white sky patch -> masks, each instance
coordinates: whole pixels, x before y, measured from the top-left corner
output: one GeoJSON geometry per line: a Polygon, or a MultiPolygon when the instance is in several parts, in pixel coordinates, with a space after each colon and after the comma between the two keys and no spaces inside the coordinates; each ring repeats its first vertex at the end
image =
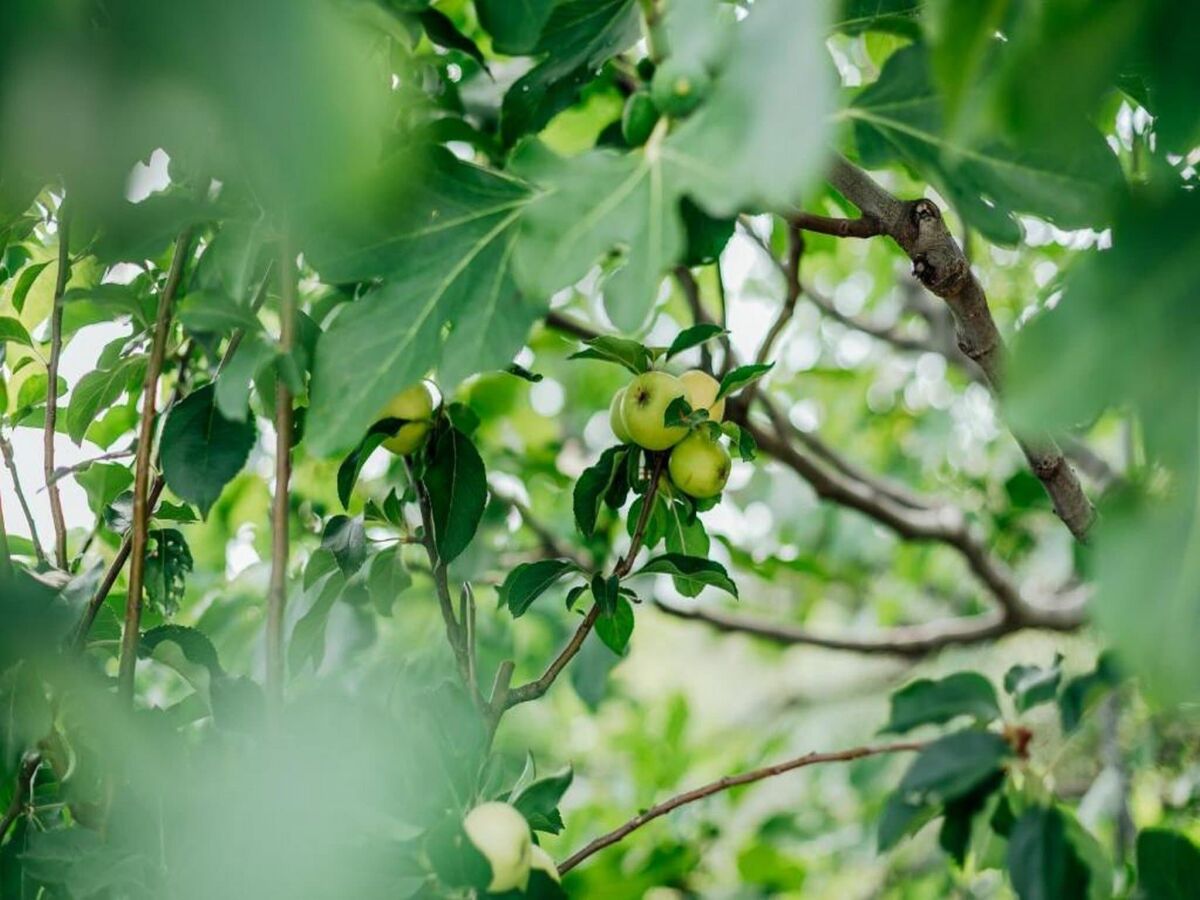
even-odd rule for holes
{"type": "Polygon", "coordinates": [[[136,163],[129,176],[126,187],[126,198],[131,202],[140,203],[154,193],[164,190],[171,183],[168,173],[169,157],[161,148],[153,151],[147,163],[136,163]]]}

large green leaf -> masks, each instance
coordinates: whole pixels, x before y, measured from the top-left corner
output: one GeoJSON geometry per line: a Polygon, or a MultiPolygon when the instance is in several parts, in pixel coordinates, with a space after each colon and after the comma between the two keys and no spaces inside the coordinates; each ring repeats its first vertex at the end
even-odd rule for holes
{"type": "MultiPolygon", "coordinates": [[[[946,136],[940,97],[932,81],[928,51],[919,43],[891,55],[878,80],[861,92],[843,114],[854,122],[857,144],[864,163],[875,168],[896,160],[907,163],[939,189],[959,214],[991,240],[1012,245],[1021,237],[1015,213],[1029,213],[1065,227],[1102,227],[1108,223],[1113,192],[1122,179],[1119,163],[1099,133],[1078,124],[1079,140],[1041,145],[1031,140],[1017,146],[991,140],[968,143],[946,136]]],[[[1069,120],[1062,127],[1075,127],[1069,120]]]]}
{"type": "Polygon", "coordinates": [[[134,477],[129,467],[116,463],[94,462],[74,476],[76,481],[84,490],[88,499],[88,505],[92,512],[98,516],[102,515],[105,508],[133,484],[134,477]]]}
{"type": "MultiPolygon", "coordinates": [[[[554,7],[530,52],[544,57],[541,62],[514,83],[503,98],[501,128],[506,143],[511,144],[523,134],[540,130],[553,116],[574,102],[582,86],[593,78],[598,68],[609,58],[631,46],[640,34],[637,0],[563,0],[554,7]]],[[[540,12],[536,7],[524,21],[522,29],[527,28],[540,12]]],[[[527,39],[527,31],[516,37],[527,39]]]]}
{"type": "Polygon", "coordinates": [[[215,406],[215,388],[210,384],[196,390],[172,409],[163,428],[160,450],[161,465],[167,484],[176,495],[198,507],[205,517],[224,487],[243,468],[256,437],[257,429],[253,418],[246,422],[236,422],[225,418],[215,406]]]}
{"type": "Polygon", "coordinates": [[[1017,820],[1009,838],[1007,863],[1013,886],[1020,900],[1088,900],[1090,872],[1069,837],[1063,813],[1052,807],[1032,809],[1017,820]]]}
{"type": "Polygon", "coordinates": [[[1185,900],[1194,896],[1200,881],[1200,848],[1184,834],[1163,828],[1146,828],[1137,837],[1137,854],[1138,884],[1144,900],[1185,900]]]}
{"type": "Polygon", "coordinates": [[[146,359],[142,356],[133,356],[122,360],[110,368],[91,371],[82,376],[72,392],[66,415],[67,433],[76,444],[81,444],[88,429],[96,420],[100,412],[112,406],[127,389],[135,389],[140,386],[145,371],[146,359]]]}
{"type": "Polygon", "coordinates": [[[555,5],[554,0],[476,0],[475,6],[481,25],[492,36],[494,49],[498,52],[513,55],[529,53],[534,49],[555,5]]]}
{"type": "Polygon", "coordinates": [[[914,681],[892,695],[890,719],[882,732],[903,733],[921,725],[946,723],[959,716],[970,716],[985,723],[1000,717],[1000,710],[994,688],[985,677],[975,672],[959,672],[938,680],[922,679],[914,681]]]}
{"type": "Polygon", "coordinates": [[[668,553],[650,560],[634,574],[669,574],[678,581],[687,582],[695,586],[711,586],[716,587],[736,597],[738,596],[737,586],[729,577],[724,567],[716,561],[675,553],[668,553]]]}
{"type": "Polygon", "coordinates": [[[499,590],[499,603],[509,609],[514,618],[521,616],[538,597],[568,573],[579,570],[578,565],[571,559],[548,559],[519,565],[509,572],[499,590]]]}
{"type": "Polygon", "coordinates": [[[997,734],[971,729],[948,735],[927,746],[918,756],[901,780],[897,793],[911,803],[943,803],[963,796],[999,771],[1012,752],[1007,742],[997,734]]]}
{"type": "Polygon", "coordinates": [[[384,279],[381,285],[342,309],[317,344],[306,440],[316,455],[330,455],[351,448],[392,395],[440,364],[444,389],[472,372],[503,367],[520,348],[533,321],[544,311],[545,304],[523,300],[510,274],[516,221],[528,197],[528,189],[516,180],[438,154],[425,175],[422,187],[401,204],[369,214],[356,231],[310,239],[308,250],[312,262],[326,280],[336,282],[384,279]],[[450,334],[443,340],[443,328],[452,322],[450,334]]]}
{"type": "Polygon", "coordinates": [[[447,427],[438,435],[425,477],[425,483],[432,507],[433,535],[439,558],[444,563],[449,563],[464,551],[476,532],[486,504],[487,486],[484,463],[471,440],[455,428],[447,427]]]}
{"type": "Polygon", "coordinates": [[[851,34],[858,34],[870,30],[888,31],[915,38],[921,34],[922,0],[839,0],[833,23],[834,29],[851,34]]]}

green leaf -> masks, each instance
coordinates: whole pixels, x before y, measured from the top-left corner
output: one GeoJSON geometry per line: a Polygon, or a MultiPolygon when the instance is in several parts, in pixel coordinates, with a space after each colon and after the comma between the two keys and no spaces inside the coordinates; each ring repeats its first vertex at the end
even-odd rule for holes
{"type": "Polygon", "coordinates": [[[1008,743],[1000,736],[990,732],[970,729],[948,735],[926,746],[904,775],[897,791],[907,802],[917,804],[941,804],[962,797],[1001,770],[1012,752],[1008,743]]]}
{"type": "Polygon", "coordinates": [[[346,583],[345,577],[339,569],[322,575],[309,593],[315,595],[309,607],[297,622],[292,632],[288,649],[289,670],[293,673],[299,672],[307,661],[312,661],[314,669],[319,669],[324,658],[326,629],[329,614],[346,583]]]}
{"type": "Polygon", "coordinates": [[[598,572],[593,575],[589,585],[594,601],[599,609],[602,616],[614,614],[619,596],[620,580],[616,575],[606,576],[598,572]]]}
{"type": "Polygon", "coordinates": [[[194,561],[189,547],[182,533],[175,529],[154,529],[149,532],[150,545],[146,553],[145,568],[145,587],[147,599],[158,609],[169,615],[176,611],[183,600],[187,574],[193,571],[194,561]]]}
{"type": "Polygon", "coordinates": [[[30,264],[22,269],[13,289],[11,300],[14,310],[19,314],[23,312],[26,298],[34,283],[42,273],[53,261],[30,264]]]}
{"type": "Polygon", "coordinates": [[[668,360],[682,352],[699,345],[728,332],[720,326],[712,323],[701,323],[685,329],[678,334],[668,349],[666,355],[668,360]]]}
{"type": "Polygon", "coordinates": [[[596,633],[606,645],[618,656],[624,656],[627,650],[629,641],[633,631],[635,622],[632,604],[623,596],[618,596],[611,612],[598,617],[595,624],[596,633]]]}
{"type": "Polygon", "coordinates": [[[475,7],[481,26],[492,36],[494,49],[498,52],[509,55],[519,55],[529,53],[537,45],[538,39],[555,5],[554,0],[525,0],[516,4],[510,0],[476,0],[475,7]]]}
{"type": "Polygon", "coordinates": [[[1200,848],[1184,834],[1164,828],[1145,828],[1138,834],[1136,854],[1140,895],[1147,900],[1187,900],[1194,895],[1200,880],[1200,848]]]}
{"type": "Polygon", "coordinates": [[[870,30],[890,32],[916,38],[922,34],[921,15],[924,0],[840,0],[833,25],[833,29],[854,35],[870,30]]]}
{"type": "Polygon", "coordinates": [[[412,578],[404,564],[398,548],[382,552],[373,557],[370,563],[367,579],[368,590],[377,609],[381,615],[390,615],[396,601],[412,584],[412,578]]]}
{"type": "Polygon", "coordinates": [[[757,453],[757,443],[752,433],[733,422],[722,422],[721,427],[722,432],[731,439],[740,459],[747,462],[755,460],[757,453]]]}
{"type": "Polygon", "coordinates": [[[341,515],[335,515],[327,522],[322,533],[321,547],[331,553],[338,567],[347,579],[360,569],[366,558],[366,537],[362,519],[341,515]]]}
{"type": "Polygon", "coordinates": [[[6,774],[13,772],[25,751],[32,748],[49,733],[53,724],[53,714],[40,677],[30,661],[22,661],[0,675],[0,770],[6,774]]]}
{"type": "Polygon", "coordinates": [[[65,419],[68,435],[74,443],[79,444],[83,441],[88,429],[96,420],[102,411],[109,408],[129,389],[136,390],[143,380],[146,366],[146,358],[139,355],[123,359],[111,368],[89,372],[82,376],[72,392],[65,419]]]}
{"type": "Polygon", "coordinates": [[[216,405],[221,414],[230,421],[246,422],[249,413],[250,384],[275,358],[278,346],[265,335],[253,333],[246,335],[227,362],[221,368],[216,381],[216,405]]]}
{"type": "Polygon", "coordinates": [[[1020,900],[1088,900],[1089,870],[1068,837],[1063,815],[1057,808],[1035,808],[1025,813],[1016,822],[1009,837],[1007,864],[1013,887],[1020,900]]]}
{"type": "Polygon", "coordinates": [[[939,810],[937,806],[918,801],[910,802],[898,791],[890,796],[886,804],[879,823],[877,834],[877,847],[880,852],[886,852],[898,844],[901,839],[915,832],[938,815],[939,810]]]}
{"type": "Polygon", "coordinates": [[[475,42],[463,34],[449,17],[437,9],[429,8],[417,14],[420,21],[430,41],[441,48],[461,51],[477,61],[484,70],[488,69],[485,58],[475,42]]]}
{"type": "Polygon", "coordinates": [[[241,471],[255,442],[257,430],[254,421],[240,423],[224,418],[215,405],[215,390],[211,384],[195,390],[171,410],[162,431],[160,455],[163,472],[167,485],[177,496],[198,507],[202,515],[206,516],[228,482],[241,471]]]}
{"type": "MultiPolygon", "coordinates": [[[[560,0],[550,12],[536,42],[527,52],[544,57],[538,64],[516,81],[504,96],[501,112],[501,134],[506,145],[512,145],[522,135],[540,130],[551,118],[574,102],[584,84],[592,80],[600,66],[610,58],[631,46],[640,36],[639,12],[635,0],[560,0]]],[[[525,27],[529,27],[543,12],[543,4],[535,1],[531,18],[525,27]]]]}
{"type": "Polygon", "coordinates": [[[74,474],[75,481],[84,489],[88,499],[88,506],[95,515],[100,516],[106,507],[122,493],[132,486],[134,478],[132,473],[128,467],[115,463],[94,462],[85,469],[74,474]]]}
{"type": "Polygon", "coordinates": [[[1000,717],[1000,709],[994,688],[984,676],[974,672],[956,673],[939,680],[923,679],[912,682],[892,695],[890,719],[881,732],[904,733],[922,725],[946,723],[960,716],[970,716],[982,723],[988,723],[1000,717]]]}
{"type": "Polygon", "coordinates": [[[1111,654],[1106,652],[1098,658],[1094,671],[1071,679],[1064,685],[1059,697],[1060,716],[1064,732],[1071,733],[1078,727],[1087,711],[1098,699],[1106,694],[1120,683],[1121,675],[1111,654]]]}
{"type": "Polygon", "coordinates": [[[629,339],[606,335],[603,335],[583,341],[588,349],[572,354],[568,359],[592,359],[612,362],[622,366],[635,374],[641,374],[650,370],[653,364],[653,359],[649,349],[639,342],[629,339]]]}
{"type": "Polygon", "coordinates": [[[954,860],[960,867],[964,865],[972,834],[976,817],[985,810],[988,800],[1005,782],[1004,772],[997,772],[973,790],[961,797],[949,802],[945,805],[943,822],[939,834],[939,844],[954,860]]]}
{"type": "Polygon", "coordinates": [[[574,561],[566,559],[548,559],[519,565],[509,572],[499,590],[499,603],[509,609],[514,618],[520,617],[538,597],[568,573],[580,571],[578,566],[574,561]]]}
{"type": "Polygon", "coordinates": [[[253,309],[238,303],[226,294],[215,291],[200,291],[189,294],[180,301],[176,316],[187,330],[194,333],[209,333],[226,336],[238,331],[257,332],[263,329],[253,309]]]}
{"type": "Polygon", "coordinates": [[[0,316],[0,344],[7,342],[15,343],[28,347],[33,347],[33,342],[28,332],[18,319],[8,316],[0,316]]]}
{"type": "Polygon", "coordinates": [[[208,636],[197,629],[179,625],[170,624],[156,627],[142,633],[139,639],[138,652],[139,657],[146,658],[151,656],[159,645],[168,642],[176,644],[189,663],[207,668],[213,677],[219,677],[225,673],[220,664],[217,651],[208,636]]]}
{"type": "Polygon", "coordinates": [[[121,203],[112,208],[105,219],[103,231],[92,247],[92,252],[101,263],[140,262],[157,257],[175,240],[184,228],[216,217],[219,211],[209,203],[182,194],[155,194],[138,203],[121,203]]]}
{"type": "Polygon", "coordinates": [[[594,533],[601,505],[607,493],[613,486],[624,463],[628,449],[617,445],[603,451],[597,463],[585,470],[576,481],[573,493],[573,510],[577,529],[584,537],[591,537],[594,533]]]}
{"type": "MultiPolygon", "coordinates": [[[[709,538],[701,520],[681,502],[671,501],[661,504],[665,509],[665,540],[666,548],[669,553],[706,559],[710,548],[709,538]]],[[[687,578],[675,578],[674,583],[675,589],[684,596],[697,597],[706,585],[687,578]]]]}
{"type": "Polygon", "coordinates": [[[508,802],[518,810],[527,820],[532,829],[557,835],[564,826],[557,807],[573,781],[573,769],[569,767],[563,772],[533,781],[513,794],[508,802]]]}
{"type": "Polygon", "coordinates": [[[1012,696],[1018,712],[1023,712],[1041,703],[1052,702],[1055,698],[1062,675],[1061,664],[1062,657],[1060,655],[1052,666],[1045,668],[1027,665],[1013,665],[1004,676],[1004,688],[1012,696]]]}
{"type": "Polygon", "coordinates": [[[721,380],[716,399],[720,399],[737,391],[760,379],[773,367],[774,363],[766,364],[751,364],[740,366],[726,373],[721,380]]]}
{"type": "Polygon", "coordinates": [[[716,561],[675,553],[668,553],[650,560],[635,574],[667,574],[679,581],[694,587],[713,586],[730,594],[736,598],[738,594],[736,585],[729,577],[724,567],[716,561]]]}
{"type": "Polygon", "coordinates": [[[686,196],[681,200],[680,209],[686,231],[686,248],[683,261],[689,267],[708,265],[716,262],[731,238],[735,229],[736,217],[712,217],[686,196]]]}
{"type": "Polygon", "coordinates": [[[434,539],[441,563],[449,563],[464,551],[476,532],[486,504],[487,487],[484,463],[471,440],[453,427],[447,427],[438,435],[425,476],[425,483],[431,501],[434,529],[434,539]]]}
{"type": "Polygon", "coordinates": [[[921,43],[894,52],[877,81],[863,90],[844,113],[855,123],[855,135],[863,162],[870,167],[879,167],[898,159],[912,166],[947,198],[953,208],[990,240],[1013,245],[1021,236],[1014,214],[1029,213],[1067,228],[1106,225],[1112,194],[1123,178],[1117,160],[1099,133],[1090,131],[1066,148],[1059,142],[1042,147],[1029,140],[1014,148],[994,140],[976,145],[957,143],[945,136],[939,96],[931,80],[928,52],[921,43]]]}
{"type": "Polygon", "coordinates": [[[392,434],[395,430],[372,427],[357,448],[347,455],[338,468],[336,480],[338,498],[344,509],[348,510],[353,490],[363,466],[376,449],[392,434]]]}
{"type": "Polygon", "coordinates": [[[529,196],[526,186],[513,178],[472,166],[438,153],[413,197],[364,212],[359,223],[309,241],[305,251],[325,280],[336,283],[384,279],[382,285],[344,307],[317,343],[307,439],[312,453],[323,457],[350,449],[400,386],[414,383],[438,366],[443,391],[473,372],[504,368],[521,347],[533,322],[545,313],[547,294],[530,294],[540,300],[526,300],[517,290],[511,271],[517,219],[529,196]]]}

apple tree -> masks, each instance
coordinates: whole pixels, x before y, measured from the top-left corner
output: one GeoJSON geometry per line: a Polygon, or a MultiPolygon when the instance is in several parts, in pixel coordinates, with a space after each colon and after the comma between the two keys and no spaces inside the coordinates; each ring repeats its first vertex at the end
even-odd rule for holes
{"type": "Polygon", "coordinates": [[[1200,200],[1200,7],[1170,0],[522,0],[9,1],[0,38],[0,898],[837,897],[1193,897],[1200,877],[1200,653],[1200,200]]]}

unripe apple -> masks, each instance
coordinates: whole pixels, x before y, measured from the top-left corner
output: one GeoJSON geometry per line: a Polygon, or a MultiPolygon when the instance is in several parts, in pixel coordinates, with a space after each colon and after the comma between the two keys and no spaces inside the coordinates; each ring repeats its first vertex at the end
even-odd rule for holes
{"type": "Polygon", "coordinates": [[[400,427],[396,434],[384,441],[382,445],[390,451],[401,456],[410,455],[422,446],[430,429],[430,421],[433,409],[433,402],[428,389],[424,383],[418,383],[397,394],[384,408],[380,414],[379,419],[392,418],[406,420],[406,424],[400,427]]]}
{"type": "Polygon", "coordinates": [[[678,60],[669,59],[657,67],[651,83],[651,95],[655,104],[662,113],[673,118],[683,118],[692,112],[700,103],[708,91],[709,79],[703,68],[687,64],[678,60]]]}
{"type": "Polygon", "coordinates": [[[713,497],[721,493],[729,477],[731,466],[730,455],[720,443],[708,434],[707,428],[701,428],[693,431],[672,449],[668,463],[668,470],[675,485],[694,498],[701,499],[713,497]]]}
{"type": "Polygon", "coordinates": [[[540,870],[544,872],[556,883],[561,883],[561,879],[556,865],[548,853],[541,847],[537,845],[532,845],[531,870],[540,870]]]}
{"type": "Polygon", "coordinates": [[[621,407],[624,424],[633,442],[646,449],[654,451],[665,450],[683,439],[688,432],[684,426],[667,427],[664,423],[665,411],[673,400],[684,395],[685,389],[679,379],[664,372],[653,371],[639,375],[627,386],[621,407]]]}
{"type": "Polygon", "coordinates": [[[524,890],[527,886],[532,859],[532,841],[529,827],[524,817],[510,804],[499,802],[486,802],[472,809],[464,819],[463,826],[470,841],[488,861],[492,872],[492,879],[488,886],[490,892],[499,892],[516,889],[524,890]]]}
{"type": "Polygon", "coordinates": [[[617,439],[623,444],[630,443],[632,439],[625,424],[623,416],[622,405],[626,392],[626,388],[622,388],[614,395],[610,405],[609,416],[610,427],[617,439]]]}
{"type": "Polygon", "coordinates": [[[725,399],[715,400],[720,386],[719,382],[707,373],[698,369],[686,371],[679,377],[685,388],[685,395],[689,404],[693,410],[707,409],[710,421],[718,422],[722,421],[725,408],[725,399]]]}

